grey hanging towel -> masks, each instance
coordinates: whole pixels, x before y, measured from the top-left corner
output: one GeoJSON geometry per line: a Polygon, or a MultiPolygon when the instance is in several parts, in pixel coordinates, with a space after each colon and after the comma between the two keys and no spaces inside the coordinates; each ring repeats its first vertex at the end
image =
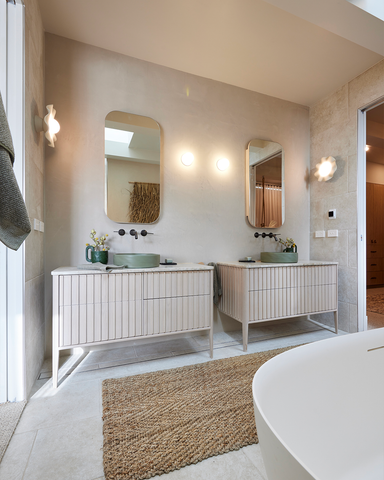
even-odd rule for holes
{"type": "Polygon", "coordinates": [[[216,306],[218,305],[219,301],[219,297],[223,296],[222,295],[222,290],[219,272],[217,264],[213,262],[207,264],[214,267],[213,278],[213,301],[216,306]]]}
{"type": "Polygon", "coordinates": [[[31,225],[29,219],[27,210],[13,171],[13,164],[15,155],[10,131],[1,96],[0,93],[0,241],[13,250],[17,250],[31,231],[31,225]]]}

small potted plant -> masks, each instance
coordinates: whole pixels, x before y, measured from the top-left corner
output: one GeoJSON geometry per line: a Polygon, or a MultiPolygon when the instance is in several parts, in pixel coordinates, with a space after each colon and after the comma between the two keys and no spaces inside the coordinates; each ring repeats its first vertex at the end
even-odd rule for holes
{"type": "Polygon", "coordinates": [[[292,238],[287,237],[285,241],[281,239],[278,240],[280,244],[281,244],[286,247],[283,250],[283,252],[292,253],[297,253],[297,246],[295,242],[292,238]]]}
{"type": "Polygon", "coordinates": [[[93,244],[86,243],[86,247],[85,256],[87,261],[94,263],[99,262],[104,264],[108,264],[108,250],[111,248],[105,244],[106,240],[107,240],[108,234],[104,235],[100,237],[96,237],[96,232],[93,228],[89,236],[92,240],[93,244]],[[89,259],[88,251],[91,250],[91,255],[89,259]]]}

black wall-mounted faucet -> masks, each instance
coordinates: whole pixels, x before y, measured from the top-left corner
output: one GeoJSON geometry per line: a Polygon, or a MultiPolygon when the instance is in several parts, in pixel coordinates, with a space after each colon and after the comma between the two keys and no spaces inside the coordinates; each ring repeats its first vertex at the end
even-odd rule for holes
{"type": "MultiPolygon", "coordinates": [[[[135,237],[135,239],[138,239],[139,232],[134,229],[131,229],[129,232],[130,235],[135,237]]],[[[127,232],[123,229],[119,229],[118,231],[113,231],[121,236],[124,236],[127,232]]],[[[146,237],[144,236],[154,234],[143,229],[140,233],[141,236],[146,237]]]]}
{"type": "Polygon", "coordinates": [[[282,234],[275,233],[277,234],[271,233],[273,232],[267,233],[263,232],[261,234],[257,232],[255,232],[254,235],[255,238],[258,238],[260,236],[263,238],[269,237],[270,238],[274,238],[276,242],[278,240],[277,236],[282,234]]]}

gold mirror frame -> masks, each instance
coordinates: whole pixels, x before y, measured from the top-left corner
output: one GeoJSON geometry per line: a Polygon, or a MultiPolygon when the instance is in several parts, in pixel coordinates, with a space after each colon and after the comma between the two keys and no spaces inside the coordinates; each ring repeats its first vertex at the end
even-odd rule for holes
{"type": "Polygon", "coordinates": [[[245,165],[246,177],[246,189],[246,217],[248,222],[252,227],[259,228],[278,228],[282,226],[285,220],[285,195],[284,172],[284,151],[282,146],[278,143],[260,139],[253,139],[248,144],[246,151],[246,161],[245,165]]]}

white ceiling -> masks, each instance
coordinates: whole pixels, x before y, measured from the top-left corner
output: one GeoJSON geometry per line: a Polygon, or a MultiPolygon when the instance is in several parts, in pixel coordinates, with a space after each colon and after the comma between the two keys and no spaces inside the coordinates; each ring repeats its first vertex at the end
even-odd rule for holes
{"type": "Polygon", "coordinates": [[[305,105],[310,106],[334,91],[384,58],[384,22],[344,0],[100,0],[39,0],[45,30],[51,33],[179,70],[305,105]]]}

